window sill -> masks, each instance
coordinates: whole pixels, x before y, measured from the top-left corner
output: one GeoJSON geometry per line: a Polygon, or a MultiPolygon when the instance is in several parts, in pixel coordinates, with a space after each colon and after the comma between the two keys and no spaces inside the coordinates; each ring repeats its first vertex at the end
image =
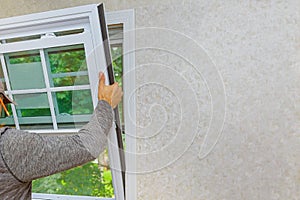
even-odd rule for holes
{"type": "Polygon", "coordinates": [[[33,193],[32,196],[32,200],[46,200],[44,199],[51,200],[116,200],[113,198],[106,198],[98,197],[82,196],[66,195],[48,194],[37,193],[33,193]]]}

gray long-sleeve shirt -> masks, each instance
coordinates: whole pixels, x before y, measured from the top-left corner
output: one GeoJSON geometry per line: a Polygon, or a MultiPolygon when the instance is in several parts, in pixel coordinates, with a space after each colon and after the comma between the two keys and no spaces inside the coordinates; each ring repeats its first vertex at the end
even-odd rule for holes
{"type": "Polygon", "coordinates": [[[6,127],[0,129],[0,200],[26,200],[31,199],[31,185],[32,180],[43,177],[72,168],[93,160],[103,151],[107,144],[107,135],[112,125],[113,117],[112,107],[106,101],[99,101],[95,109],[90,122],[83,127],[76,135],[52,136],[42,135],[34,133],[30,133],[6,127]]]}

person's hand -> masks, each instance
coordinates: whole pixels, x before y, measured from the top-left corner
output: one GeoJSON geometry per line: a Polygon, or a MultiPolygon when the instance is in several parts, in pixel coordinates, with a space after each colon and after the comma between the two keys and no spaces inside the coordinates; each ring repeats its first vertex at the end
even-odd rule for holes
{"type": "Polygon", "coordinates": [[[100,72],[99,75],[98,94],[98,100],[104,100],[108,102],[111,106],[113,108],[114,108],[118,105],[122,98],[123,94],[121,87],[119,87],[118,83],[115,82],[113,85],[105,85],[105,77],[103,72],[100,72]]]}

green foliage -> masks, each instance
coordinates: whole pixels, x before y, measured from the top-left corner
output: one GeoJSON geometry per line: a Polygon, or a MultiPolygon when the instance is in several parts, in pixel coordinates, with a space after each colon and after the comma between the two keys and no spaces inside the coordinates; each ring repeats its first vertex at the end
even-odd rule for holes
{"type": "Polygon", "coordinates": [[[112,179],[110,171],[99,171],[98,164],[91,162],[90,163],[50,176],[33,181],[33,192],[40,193],[56,194],[77,195],[91,196],[106,197],[112,197],[114,196],[112,184],[112,179]]]}
{"type": "Polygon", "coordinates": [[[20,64],[24,63],[39,62],[41,61],[39,54],[39,52],[37,51],[32,51],[34,52],[29,52],[24,56],[15,56],[11,55],[9,60],[10,64],[20,64]]]}
{"type": "Polygon", "coordinates": [[[50,53],[51,49],[48,54],[51,68],[51,72],[54,74],[58,73],[73,72],[82,71],[86,71],[87,69],[86,63],[85,60],[85,53],[82,45],[81,45],[77,48],[71,47],[70,50],[64,50],[60,51],[58,50],[55,52],[51,52],[50,53]]]}
{"type": "MultiPolygon", "coordinates": [[[[122,46],[117,46],[111,48],[112,61],[115,78],[115,81],[118,82],[119,86],[123,86],[122,78],[123,74],[123,57],[122,46]]],[[[120,101],[122,102],[118,105],[120,117],[120,120],[122,124],[124,123],[123,108],[123,101],[120,101]]]]}
{"type": "Polygon", "coordinates": [[[80,90],[78,91],[67,91],[57,92],[55,93],[58,106],[59,113],[65,113],[73,115],[80,114],[91,114],[93,111],[93,107],[90,90],[80,90]]]}
{"type": "MultiPolygon", "coordinates": [[[[80,46],[74,46],[70,47],[70,50],[60,50],[56,48],[48,51],[49,52],[48,54],[51,72],[53,74],[67,73],[70,72],[87,71],[87,67],[85,57],[85,53],[82,45],[78,45],[80,46]]],[[[54,86],[58,87],[61,86],[69,86],[76,85],[89,84],[89,81],[87,76],[79,76],[81,77],[75,76],[68,76],[66,77],[54,78],[53,81],[54,86]]]]}
{"type": "Polygon", "coordinates": [[[51,114],[50,109],[48,108],[43,108],[39,109],[31,109],[21,110],[22,117],[26,117],[41,116],[50,116],[51,114]]]}
{"type": "Polygon", "coordinates": [[[122,86],[123,67],[123,63],[122,48],[123,47],[120,46],[116,47],[112,47],[111,50],[112,57],[112,61],[114,72],[116,83],[117,81],[119,85],[122,86]]]}

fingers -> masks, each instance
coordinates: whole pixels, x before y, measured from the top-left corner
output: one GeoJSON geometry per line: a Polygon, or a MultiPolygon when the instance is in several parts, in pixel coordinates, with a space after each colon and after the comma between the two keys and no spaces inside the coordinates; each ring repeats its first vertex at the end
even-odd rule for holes
{"type": "Polygon", "coordinates": [[[98,88],[99,90],[103,90],[103,89],[105,85],[105,76],[103,72],[100,72],[99,75],[99,84],[98,88]]]}
{"type": "Polygon", "coordinates": [[[98,93],[98,100],[104,100],[106,101],[114,108],[118,105],[121,100],[123,95],[122,88],[120,87],[119,86],[117,82],[111,85],[105,85],[105,76],[103,72],[100,72],[99,74],[98,93]]]}

